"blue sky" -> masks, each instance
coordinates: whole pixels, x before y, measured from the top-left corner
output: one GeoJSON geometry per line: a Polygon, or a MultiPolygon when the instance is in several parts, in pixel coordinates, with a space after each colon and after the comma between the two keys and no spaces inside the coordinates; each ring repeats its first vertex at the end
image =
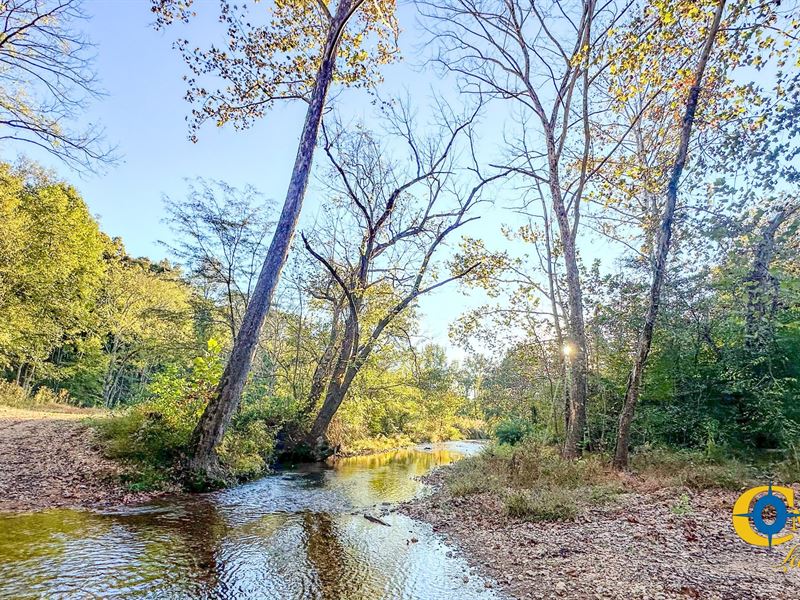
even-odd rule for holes
{"type": "MultiPolygon", "coordinates": [[[[164,222],[163,196],[182,197],[186,191],[185,178],[203,177],[221,179],[235,186],[251,184],[279,204],[283,199],[306,106],[296,103],[277,106],[266,118],[247,131],[207,126],[201,130],[198,144],[189,142],[185,118],[191,106],[183,100],[185,67],[178,53],[171,48],[176,31],[157,32],[151,25],[153,20],[147,0],[87,0],[83,5],[89,18],[83,27],[96,48],[96,68],[105,96],[88,107],[85,120],[105,126],[108,142],[117,146],[121,162],[104,173],[79,175],[45,153],[26,146],[5,146],[1,158],[9,161],[23,154],[44,164],[77,187],[107,234],[122,237],[130,254],[160,259],[169,253],[158,241],[172,237],[164,222]]],[[[447,346],[454,357],[462,354],[448,343],[447,326],[464,308],[481,303],[479,297],[468,298],[455,285],[441,288],[422,301],[422,335],[447,346]]],[[[424,107],[432,89],[444,94],[454,94],[454,90],[443,87],[440,76],[407,60],[385,69],[386,84],[380,89],[381,95],[407,94],[424,107]]],[[[413,7],[407,5],[400,8],[401,42],[404,57],[415,57],[422,41],[413,7]]],[[[348,118],[371,118],[370,97],[362,90],[351,90],[337,98],[338,108],[348,118]]],[[[502,243],[499,226],[515,217],[492,210],[483,215],[480,224],[465,232],[477,236],[490,230],[497,243],[502,243]]],[[[189,38],[203,41],[219,35],[220,29],[214,22],[192,22],[189,38]]],[[[313,186],[306,198],[300,229],[310,226],[320,202],[313,186]]],[[[497,131],[497,144],[502,120],[494,112],[487,117],[486,131],[497,131]]]]}

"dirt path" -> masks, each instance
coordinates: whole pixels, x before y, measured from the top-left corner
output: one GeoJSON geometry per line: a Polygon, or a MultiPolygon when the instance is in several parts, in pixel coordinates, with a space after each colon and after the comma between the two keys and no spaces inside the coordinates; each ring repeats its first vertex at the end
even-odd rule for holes
{"type": "MultiPolygon", "coordinates": [[[[730,520],[730,509],[737,494],[718,492],[691,493],[686,514],[677,514],[674,508],[683,491],[662,490],[651,494],[624,494],[612,505],[587,511],[573,522],[553,523],[531,523],[505,517],[498,499],[489,494],[451,498],[440,491],[400,507],[400,511],[427,522],[461,548],[476,570],[495,579],[503,591],[520,600],[545,598],[704,599],[800,599],[800,567],[789,568],[786,574],[779,566],[793,545],[800,545],[800,531],[794,540],[770,551],[749,546],[734,535],[730,520]]],[[[442,480],[439,471],[428,480],[435,485],[442,480]]],[[[800,546],[794,553],[800,557],[800,546]]]]}
{"type": "Polygon", "coordinates": [[[81,409],[47,410],[29,410],[0,406],[0,511],[24,511],[56,507],[119,504],[134,500],[117,481],[118,466],[101,455],[93,440],[92,433],[82,419],[97,413],[81,409]]]}

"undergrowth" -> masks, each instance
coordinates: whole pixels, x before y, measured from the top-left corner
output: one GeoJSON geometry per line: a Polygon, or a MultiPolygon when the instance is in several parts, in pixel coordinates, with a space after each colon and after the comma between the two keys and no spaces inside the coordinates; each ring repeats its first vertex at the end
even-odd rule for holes
{"type": "Polygon", "coordinates": [[[0,404],[16,408],[31,409],[58,409],[75,406],[66,390],[55,391],[43,386],[33,391],[28,390],[18,384],[0,379],[0,404]]]}
{"type": "MultiPolygon", "coordinates": [[[[761,480],[762,473],[747,461],[681,450],[647,449],[633,454],[630,473],[616,473],[609,468],[609,456],[589,452],[576,460],[564,460],[556,447],[531,438],[525,438],[516,445],[493,444],[477,455],[458,462],[448,470],[445,480],[445,490],[452,497],[461,497],[473,494],[491,494],[498,498],[506,515],[515,518],[533,521],[572,520],[586,507],[614,503],[623,492],[670,488],[677,490],[701,490],[712,489],[737,490],[761,480]]],[[[773,471],[797,472],[800,462],[788,459],[773,467],[773,471]]],[[[682,514],[691,509],[678,501],[675,510],[682,514]]]]}
{"type": "MultiPolygon", "coordinates": [[[[111,416],[93,421],[106,453],[109,457],[122,461],[127,467],[124,482],[132,491],[147,491],[161,489],[177,484],[194,428],[214,391],[222,369],[217,349],[210,346],[208,354],[195,360],[190,370],[169,370],[157,376],[148,387],[146,396],[138,403],[111,416]]],[[[244,480],[266,473],[273,452],[276,433],[285,415],[290,414],[283,399],[268,397],[245,397],[239,411],[235,414],[224,439],[217,451],[222,465],[232,480],[244,480]]]]}

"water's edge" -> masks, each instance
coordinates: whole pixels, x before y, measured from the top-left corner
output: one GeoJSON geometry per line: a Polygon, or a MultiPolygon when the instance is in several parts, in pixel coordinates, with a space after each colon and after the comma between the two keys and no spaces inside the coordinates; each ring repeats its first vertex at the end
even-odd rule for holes
{"type": "Polygon", "coordinates": [[[469,576],[468,563],[427,524],[395,511],[400,504],[425,493],[426,487],[418,478],[481,447],[473,442],[450,442],[370,455],[338,459],[333,465],[304,465],[229,489],[201,495],[162,498],[146,505],[102,510],[59,510],[0,516],[0,597],[17,598],[51,597],[200,598],[345,598],[349,600],[400,599],[497,598],[484,579],[469,576]]]}

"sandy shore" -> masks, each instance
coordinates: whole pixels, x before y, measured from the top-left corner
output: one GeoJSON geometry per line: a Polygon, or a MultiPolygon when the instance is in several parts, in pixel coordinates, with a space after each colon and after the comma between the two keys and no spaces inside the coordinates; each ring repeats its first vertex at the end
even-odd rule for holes
{"type": "MultiPolygon", "coordinates": [[[[599,508],[587,509],[573,522],[532,523],[506,517],[499,499],[489,493],[452,499],[442,490],[443,468],[428,476],[427,481],[436,488],[432,494],[401,506],[399,511],[426,522],[463,551],[472,565],[483,574],[493,578],[508,596],[522,600],[544,598],[628,598],[654,599],[681,598],[728,599],[766,598],[800,598],[800,568],[794,567],[785,572],[780,566],[795,541],[769,551],[749,546],[735,535],[731,524],[730,511],[737,493],[707,491],[695,493],[674,489],[623,494],[613,503],[599,508]],[[682,494],[688,494],[688,510],[675,510],[682,494]]],[[[795,542],[800,545],[799,531],[795,542]]]]}

